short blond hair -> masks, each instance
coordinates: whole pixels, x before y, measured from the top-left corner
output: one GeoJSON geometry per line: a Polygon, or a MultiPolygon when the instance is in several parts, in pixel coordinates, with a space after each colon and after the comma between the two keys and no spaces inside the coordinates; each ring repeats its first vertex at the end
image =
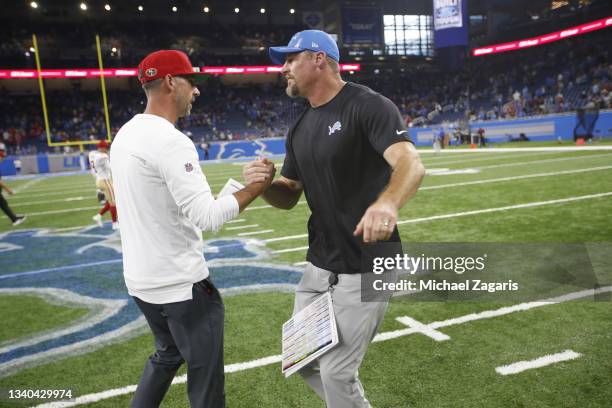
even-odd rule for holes
{"type": "Polygon", "coordinates": [[[337,74],[340,72],[339,63],[335,60],[332,58],[328,56],[326,56],[326,59],[328,64],[332,71],[333,72],[337,74]]]}
{"type": "MultiPolygon", "coordinates": [[[[338,62],[332,58],[326,55],[326,61],[333,73],[338,74],[340,73],[340,68],[338,62]]],[[[308,54],[310,59],[312,59],[316,53],[315,51],[306,50],[305,52],[308,54]]]]}

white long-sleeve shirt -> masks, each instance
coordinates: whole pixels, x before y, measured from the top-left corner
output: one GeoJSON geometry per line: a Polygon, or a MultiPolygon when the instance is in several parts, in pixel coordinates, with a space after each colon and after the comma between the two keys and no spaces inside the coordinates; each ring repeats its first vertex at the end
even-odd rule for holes
{"type": "Polygon", "coordinates": [[[239,212],[238,202],[232,194],[215,200],[199,164],[197,152],[191,140],[165,119],[155,115],[138,114],[118,131],[111,148],[111,167],[113,176],[118,214],[120,218],[124,276],[129,294],[149,303],[160,304],[192,299],[192,284],[208,277],[209,273],[203,254],[202,230],[215,232],[226,222],[237,216],[239,212]]]}

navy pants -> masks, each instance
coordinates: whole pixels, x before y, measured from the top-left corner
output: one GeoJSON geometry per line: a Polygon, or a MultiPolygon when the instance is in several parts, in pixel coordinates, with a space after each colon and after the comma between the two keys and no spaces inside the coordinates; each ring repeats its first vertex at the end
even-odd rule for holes
{"type": "Polygon", "coordinates": [[[135,301],[145,317],[155,337],[156,351],[148,360],[131,404],[132,408],[149,408],[158,407],[171,384],[175,374],[183,362],[187,362],[187,390],[191,408],[225,408],[223,342],[224,306],[218,291],[208,278],[193,285],[193,300],[164,304],[151,304],[134,297],[135,301]]]}

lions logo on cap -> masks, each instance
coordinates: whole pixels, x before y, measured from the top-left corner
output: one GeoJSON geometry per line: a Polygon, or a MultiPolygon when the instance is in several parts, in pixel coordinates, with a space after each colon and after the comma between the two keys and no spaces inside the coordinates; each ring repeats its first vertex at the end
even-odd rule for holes
{"type": "Polygon", "coordinates": [[[155,68],[149,68],[145,71],[145,75],[149,77],[152,77],[156,75],[157,73],[157,69],[155,68]]]}

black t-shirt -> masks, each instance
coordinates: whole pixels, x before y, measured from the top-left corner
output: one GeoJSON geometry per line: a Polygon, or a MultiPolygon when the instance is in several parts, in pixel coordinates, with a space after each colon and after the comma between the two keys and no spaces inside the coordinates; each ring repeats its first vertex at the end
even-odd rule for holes
{"type": "MultiPolygon", "coordinates": [[[[316,266],[337,273],[361,273],[361,256],[364,244],[361,236],[353,237],[353,232],[368,207],[373,204],[389,182],[391,169],[383,156],[384,151],[394,143],[410,140],[399,110],[389,99],[362,85],[347,83],[333,99],[324,105],[314,108],[309,106],[289,131],[286,142],[286,155],[281,173],[286,178],[303,182],[305,196],[312,213],[308,223],[309,245],[307,260],[316,266]]],[[[396,227],[389,241],[394,242],[401,241],[396,227]]]]}

